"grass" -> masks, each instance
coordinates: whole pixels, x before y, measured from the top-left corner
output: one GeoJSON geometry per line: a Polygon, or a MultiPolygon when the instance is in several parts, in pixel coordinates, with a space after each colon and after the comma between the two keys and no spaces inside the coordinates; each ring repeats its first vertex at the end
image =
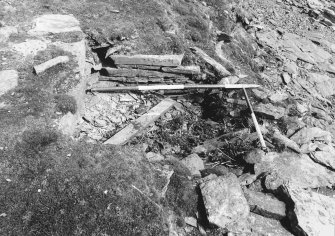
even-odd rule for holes
{"type": "Polygon", "coordinates": [[[61,95],[55,95],[56,109],[56,111],[66,114],[69,112],[70,112],[73,114],[75,114],[77,110],[77,104],[75,99],[73,96],[65,95],[67,94],[63,94],[61,95]]]}

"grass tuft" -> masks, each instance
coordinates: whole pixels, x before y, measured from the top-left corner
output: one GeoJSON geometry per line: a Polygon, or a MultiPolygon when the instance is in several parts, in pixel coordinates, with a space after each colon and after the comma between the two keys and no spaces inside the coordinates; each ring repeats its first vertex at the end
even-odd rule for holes
{"type": "Polygon", "coordinates": [[[63,94],[61,95],[56,95],[55,97],[56,107],[56,111],[61,112],[64,114],[70,112],[73,114],[75,114],[77,110],[77,104],[75,98],[72,96],[67,95],[63,94]]]}

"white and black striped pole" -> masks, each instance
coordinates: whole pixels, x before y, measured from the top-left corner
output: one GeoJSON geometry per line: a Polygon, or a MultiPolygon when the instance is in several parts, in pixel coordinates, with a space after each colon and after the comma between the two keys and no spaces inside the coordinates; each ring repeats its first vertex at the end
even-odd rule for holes
{"type": "Polygon", "coordinates": [[[193,85],[195,84],[187,85],[165,85],[161,84],[163,85],[155,85],[137,86],[111,87],[105,87],[97,88],[99,87],[88,89],[88,91],[93,92],[107,93],[111,92],[130,91],[145,91],[164,90],[174,90],[195,89],[234,89],[253,88],[257,88],[261,86],[254,84],[201,84],[193,85]]]}

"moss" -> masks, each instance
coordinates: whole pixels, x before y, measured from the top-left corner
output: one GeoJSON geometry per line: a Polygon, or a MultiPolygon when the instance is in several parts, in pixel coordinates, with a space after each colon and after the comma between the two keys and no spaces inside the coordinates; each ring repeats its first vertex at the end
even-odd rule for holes
{"type": "Polygon", "coordinates": [[[72,96],[67,95],[63,94],[61,95],[56,95],[55,97],[56,107],[56,111],[61,112],[64,114],[70,112],[73,114],[75,114],[77,110],[77,104],[75,98],[72,96]]]}

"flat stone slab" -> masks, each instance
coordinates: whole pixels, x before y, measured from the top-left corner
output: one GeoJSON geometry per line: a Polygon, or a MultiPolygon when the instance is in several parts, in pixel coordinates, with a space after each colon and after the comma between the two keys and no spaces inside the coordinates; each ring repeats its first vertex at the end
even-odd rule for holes
{"type": "Polygon", "coordinates": [[[19,76],[17,71],[15,70],[3,70],[5,71],[0,71],[0,96],[4,95],[4,94],[10,90],[15,88],[18,84],[18,80],[19,76]]]}
{"type": "Polygon", "coordinates": [[[237,178],[234,174],[230,174],[226,176],[221,176],[217,178],[207,181],[201,184],[200,187],[207,213],[209,222],[219,227],[225,228],[230,225],[244,220],[248,217],[250,209],[241,187],[237,178]]]}
{"type": "Polygon", "coordinates": [[[250,207],[251,212],[261,215],[265,217],[271,218],[279,220],[283,219],[286,215],[285,210],[286,212],[285,203],[268,194],[263,193],[261,192],[257,192],[249,190],[246,188],[243,189],[246,198],[250,207]]]}
{"type": "Polygon", "coordinates": [[[287,197],[289,214],[288,215],[292,228],[296,233],[297,235],[320,236],[335,236],[335,199],[324,195],[313,192],[309,190],[304,190],[295,186],[286,185],[281,189],[287,197]]]}
{"type": "Polygon", "coordinates": [[[302,188],[315,188],[325,186],[332,186],[335,182],[335,172],[329,170],[325,167],[319,164],[314,162],[308,155],[304,154],[288,153],[289,152],[278,153],[270,152],[262,158],[262,161],[254,166],[255,174],[258,175],[265,173],[269,173],[266,177],[265,184],[268,189],[272,190],[276,190],[281,185],[285,183],[289,183],[295,186],[299,186],[302,188]]]}
{"type": "Polygon", "coordinates": [[[15,44],[12,47],[13,49],[21,54],[25,57],[29,55],[36,55],[39,51],[43,51],[47,49],[48,43],[48,42],[40,40],[36,40],[35,39],[31,40],[26,40],[26,41],[21,43],[15,44]]]}
{"type": "Polygon", "coordinates": [[[281,224],[278,220],[271,219],[252,213],[250,213],[248,220],[250,224],[251,232],[251,233],[247,235],[252,236],[293,236],[293,234],[286,230],[281,224]]]}
{"type": "Polygon", "coordinates": [[[317,127],[308,128],[306,127],[300,130],[290,138],[292,140],[298,144],[301,145],[311,142],[316,140],[321,141],[321,140],[327,143],[329,143],[332,141],[331,134],[330,132],[326,131],[323,130],[317,127]]]}
{"type": "Polygon", "coordinates": [[[183,54],[181,55],[134,55],[130,56],[124,55],[113,55],[109,56],[114,62],[117,65],[123,64],[126,65],[142,65],[157,66],[176,67],[181,65],[181,62],[184,56],[183,54]]]}
{"type": "Polygon", "coordinates": [[[269,103],[267,104],[263,104],[261,103],[254,107],[254,112],[259,115],[261,115],[269,119],[275,119],[275,120],[279,119],[285,115],[285,108],[281,107],[275,106],[269,103]]]}
{"type": "Polygon", "coordinates": [[[28,31],[29,34],[34,35],[44,35],[50,33],[61,33],[70,32],[81,31],[80,24],[78,20],[73,16],[71,15],[51,14],[48,14],[39,17],[34,20],[35,26],[32,30],[28,31]]]}

